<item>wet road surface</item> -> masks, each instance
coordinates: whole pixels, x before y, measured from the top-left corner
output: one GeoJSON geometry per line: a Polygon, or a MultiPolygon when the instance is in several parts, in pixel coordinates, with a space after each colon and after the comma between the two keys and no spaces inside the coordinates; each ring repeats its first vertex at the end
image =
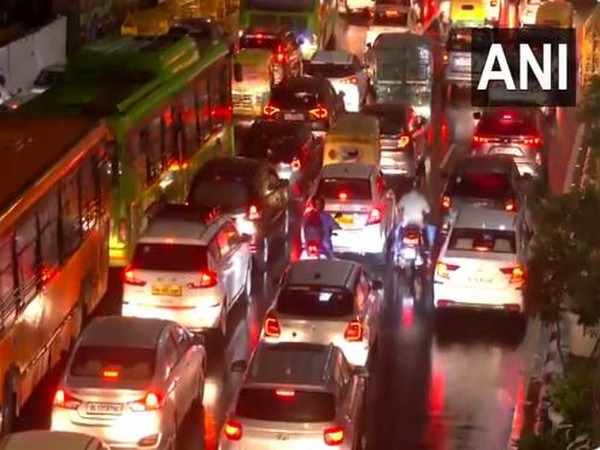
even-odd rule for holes
{"type": "MultiPolygon", "coordinates": [[[[389,269],[372,269],[384,280],[385,299],[381,348],[371,373],[368,395],[368,449],[487,450],[506,449],[514,427],[518,427],[515,411],[524,401],[524,366],[534,350],[531,324],[488,314],[447,314],[443,316],[417,312],[401,281],[389,269]]],[[[204,411],[192,412],[184,429],[181,450],[215,449],[224,415],[239,382],[239,375],[228,370],[232,361],[246,358],[259,336],[262,318],[274,294],[275,283],[287,261],[290,244],[270,253],[275,256],[266,274],[255,274],[250,301],[235,308],[231,315],[227,348],[220,351],[209,346],[210,372],[205,390],[204,411]]],[[[447,169],[466,151],[472,132],[472,110],[464,103],[452,104],[442,109],[441,92],[437,92],[433,120],[432,152],[429,163],[428,186],[432,205],[438,205],[441,186],[440,165],[447,169]]],[[[557,127],[547,132],[552,191],[558,192],[561,188],[575,132],[573,109],[559,110],[557,127]]],[[[23,411],[20,421],[21,429],[48,427],[50,406],[57,374],[46,380],[23,411]]],[[[365,26],[354,20],[340,24],[338,45],[360,55],[364,48],[365,26]]],[[[100,308],[99,314],[117,314],[120,308],[120,286],[115,275],[110,291],[100,308]]],[[[401,191],[407,188],[409,182],[400,180],[396,187],[401,191]]]]}

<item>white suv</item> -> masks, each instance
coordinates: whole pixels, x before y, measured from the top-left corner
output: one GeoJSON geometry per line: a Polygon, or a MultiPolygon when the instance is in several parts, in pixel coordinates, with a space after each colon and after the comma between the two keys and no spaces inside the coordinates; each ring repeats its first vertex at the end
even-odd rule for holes
{"type": "Polygon", "coordinates": [[[249,295],[251,276],[251,255],[249,243],[237,231],[232,222],[223,217],[210,217],[207,210],[201,210],[185,205],[167,205],[151,222],[137,244],[131,264],[126,267],[123,276],[124,289],[122,315],[173,320],[196,332],[211,330],[217,331],[223,338],[226,334],[227,314],[237,300],[244,295],[249,295]]]}

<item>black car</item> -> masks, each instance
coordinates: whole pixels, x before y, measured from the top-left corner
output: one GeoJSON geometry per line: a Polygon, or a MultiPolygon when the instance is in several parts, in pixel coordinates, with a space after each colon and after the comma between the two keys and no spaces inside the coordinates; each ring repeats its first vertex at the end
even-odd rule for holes
{"type": "Polygon", "coordinates": [[[318,175],[321,167],[323,146],[321,141],[314,138],[309,127],[305,123],[291,122],[280,122],[259,120],[254,122],[248,131],[239,152],[240,156],[266,160],[277,173],[280,179],[288,181],[292,198],[305,198],[309,192],[313,182],[318,175]]]}
{"type": "Polygon", "coordinates": [[[272,51],[275,57],[274,78],[274,83],[278,84],[285,78],[299,76],[302,74],[302,56],[300,44],[292,31],[286,28],[268,29],[270,28],[250,28],[244,31],[239,41],[239,49],[267,49],[272,51]]]}
{"type": "Polygon", "coordinates": [[[273,88],[269,102],[263,109],[263,119],[278,120],[286,122],[304,122],[308,123],[313,133],[322,136],[328,131],[330,126],[335,123],[338,113],[345,111],[342,94],[337,94],[329,80],[321,77],[309,77],[303,76],[284,80],[280,85],[273,88]]]}
{"type": "Polygon", "coordinates": [[[361,113],[377,117],[379,119],[381,156],[380,165],[382,172],[386,175],[403,175],[415,178],[418,165],[423,162],[428,153],[427,128],[423,119],[417,114],[412,106],[400,104],[371,104],[363,106],[361,113]]]}
{"type": "Polygon", "coordinates": [[[448,180],[442,194],[441,205],[444,216],[444,224],[448,224],[455,216],[461,207],[466,205],[473,206],[480,206],[483,214],[486,209],[500,209],[519,213],[525,210],[524,200],[520,174],[516,164],[512,157],[505,155],[480,155],[467,157],[457,162],[452,174],[443,174],[448,180]]]}
{"type": "Polygon", "coordinates": [[[184,18],[175,20],[168,33],[174,36],[183,36],[188,35],[196,40],[213,42],[216,41],[220,41],[225,43],[233,48],[233,47],[237,38],[224,28],[221,24],[206,18],[184,18]]]}
{"type": "Polygon", "coordinates": [[[240,234],[252,236],[252,250],[259,255],[257,262],[266,262],[268,258],[269,243],[276,237],[286,238],[289,224],[287,212],[287,183],[283,182],[267,161],[242,157],[216,158],[209,161],[197,172],[192,181],[187,200],[188,204],[200,208],[217,207],[219,213],[232,217],[240,234]]]}

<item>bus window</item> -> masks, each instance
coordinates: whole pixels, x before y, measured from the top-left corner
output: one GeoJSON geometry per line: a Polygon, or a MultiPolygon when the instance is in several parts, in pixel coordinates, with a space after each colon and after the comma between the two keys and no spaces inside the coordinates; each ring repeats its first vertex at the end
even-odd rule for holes
{"type": "Polygon", "coordinates": [[[225,121],[228,119],[230,111],[232,106],[231,87],[230,83],[231,77],[231,68],[230,64],[223,64],[223,69],[220,73],[220,85],[219,83],[220,91],[220,104],[222,108],[222,120],[225,121]]]}
{"type": "Polygon", "coordinates": [[[61,230],[60,240],[61,248],[61,260],[64,261],[79,247],[81,240],[81,234],[80,215],[78,194],[78,184],[76,174],[72,173],[65,181],[62,186],[60,194],[61,230]]]}
{"type": "Polygon", "coordinates": [[[80,169],[80,198],[82,225],[82,229],[85,236],[95,227],[98,215],[97,206],[97,191],[93,164],[93,160],[91,158],[84,161],[80,169]]]}
{"type": "Polygon", "coordinates": [[[146,171],[146,175],[145,179],[147,184],[151,184],[161,175],[161,121],[160,117],[154,117],[147,126],[140,131],[139,143],[141,152],[145,153],[146,171]]]}
{"type": "Polygon", "coordinates": [[[45,197],[38,210],[39,231],[40,239],[40,253],[42,266],[47,269],[51,270],[59,266],[60,262],[59,245],[59,223],[59,202],[57,192],[52,189],[45,197]]]}
{"type": "Polygon", "coordinates": [[[0,330],[4,329],[9,324],[7,314],[10,310],[9,305],[13,302],[14,282],[14,277],[12,251],[12,239],[8,236],[4,236],[0,242],[0,330]]]}
{"type": "Polygon", "coordinates": [[[36,294],[38,287],[38,269],[36,244],[37,238],[36,219],[33,213],[22,221],[17,227],[16,235],[18,275],[21,307],[27,304],[36,294]]]}
{"type": "Polygon", "coordinates": [[[220,109],[220,99],[221,95],[220,90],[220,82],[221,76],[218,70],[218,67],[215,67],[210,75],[209,80],[210,106],[210,110],[211,130],[215,132],[219,131],[221,127],[221,123],[219,111],[220,109]]]}
{"type": "Polygon", "coordinates": [[[183,130],[183,149],[185,155],[192,155],[196,152],[198,140],[197,127],[197,118],[194,95],[192,91],[187,91],[183,96],[181,100],[183,130]]]}
{"type": "Polygon", "coordinates": [[[168,166],[171,163],[177,152],[176,128],[174,125],[174,112],[170,106],[163,113],[161,117],[161,156],[163,164],[168,166]]]}
{"type": "Polygon", "coordinates": [[[197,125],[200,142],[205,142],[210,136],[210,108],[208,90],[208,83],[206,78],[202,77],[197,81],[196,100],[197,117],[198,121],[197,125]]]}

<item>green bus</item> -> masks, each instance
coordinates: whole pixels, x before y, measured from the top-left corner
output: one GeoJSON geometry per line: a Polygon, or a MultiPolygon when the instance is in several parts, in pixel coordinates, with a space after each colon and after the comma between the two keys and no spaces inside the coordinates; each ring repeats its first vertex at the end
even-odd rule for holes
{"type": "Polygon", "coordinates": [[[335,28],[338,15],[337,0],[242,0],[240,7],[240,33],[249,27],[258,27],[273,28],[283,26],[291,28],[300,42],[303,58],[308,61],[318,49],[331,48],[335,47],[335,28]]]}
{"type": "Polygon", "coordinates": [[[71,114],[104,118],[113,134],[115,150],[112,165],[112,203],[110,241],[110,262],[112,267],[121,267],[128,263],[135,244],[148,219],[164,201],[183,202],[194,172],[206,161],[214,157],[232,155],[234,147],[231,102],[231,56],[226,44],[196,41],[189,37],[160,36],[156,37],[130,37],[105,40],[84,48],[67,66],[64,81],[21,108],[37,115],[71,114]]]}

